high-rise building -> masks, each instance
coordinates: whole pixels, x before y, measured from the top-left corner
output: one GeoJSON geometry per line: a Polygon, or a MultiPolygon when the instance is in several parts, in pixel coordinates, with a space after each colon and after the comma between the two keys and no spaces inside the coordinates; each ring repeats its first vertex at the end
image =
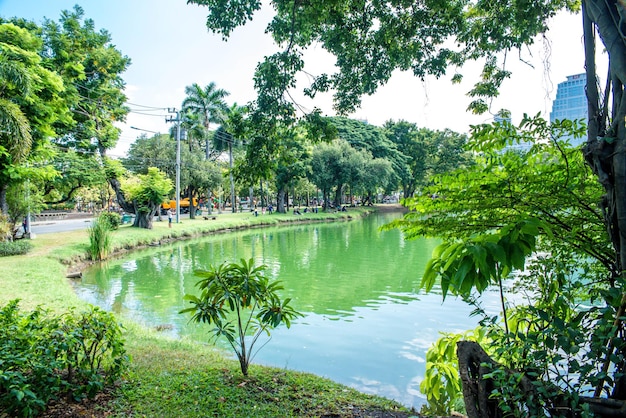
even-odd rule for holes
{"type": "MultiPolygon", "coordinates": [[[[569,119],[570,120],[584,119],[585,123],[587,122],[588,109],[587,104],[587,100],[585,92],[586,80],[586,73],[567,76],[567,80],[558,84],[556,98],[553,103],[552,110],[550,114],[550,122],[557,120],[569,119]]],[[[586,138],[581,138],[571,141],[573,145],[580,145],[586,138]]]]}

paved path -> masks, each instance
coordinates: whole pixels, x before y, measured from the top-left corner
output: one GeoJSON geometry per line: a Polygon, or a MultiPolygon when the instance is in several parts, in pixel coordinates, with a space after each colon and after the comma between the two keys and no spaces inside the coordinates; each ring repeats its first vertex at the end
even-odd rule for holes
{"type": "Polygon", "coordinates": [[[31,232],[35,234],[42,234],[62,232],[83,229],[87,229],[92,223],[94,217],[80,217],[78,218],[74,218],[59,220],[48,220],[31,222],[31,232]]]}

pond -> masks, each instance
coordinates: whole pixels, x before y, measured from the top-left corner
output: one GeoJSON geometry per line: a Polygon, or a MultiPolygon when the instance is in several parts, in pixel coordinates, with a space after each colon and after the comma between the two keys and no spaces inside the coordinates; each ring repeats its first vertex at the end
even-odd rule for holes
{"type": "MultiPolygon", "coordinates": [[[[109,261],[84,272],[82,281],[76,284],[77,294],[88,302],[131,318],[150,327],[158,327],[172,336],[207,342],[209,327],[189,323],[189,316],[178,315],[179,310],[189,306],[182,299],[186,293],[197,293],[193,271],[222,263],[252,258],[268,266],[266,273],[283,283],[282,297],[291,297],[294,308],[304,314],[288,330],[284,327],[274,330],[270,340],[255,356],[253,363],[309,372],[335,380],[364,392],[388,397],[418,409],[426,400],[418,390],[424,374],[426,349],[438,338],[440,332],[459,332],[476,327],[477,319],[470,316],[471,307],[451,296],[443,303],[439,293],[423,294],[418,288],[425,265],[438,241],[430,239],[405,241],[399,230],[380,231],[379,227],[401,214],[381,214],[345,222],[304,224],[233,232],[138,251],[122,259],[109,261]]],[[[487,293],[484,307],[497,309],[497,295],[487,293]]]]}

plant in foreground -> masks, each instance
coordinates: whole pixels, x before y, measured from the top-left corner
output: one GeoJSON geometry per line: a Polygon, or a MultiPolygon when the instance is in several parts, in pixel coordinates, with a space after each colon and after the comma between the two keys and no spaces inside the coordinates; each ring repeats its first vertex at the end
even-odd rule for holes
{"type": "Polygon", "coordinates": [[[252,259],[246,262],[243,258],[240,264],[232,263],[223,263],[216,267],[212,265],[208,271],[196,271],[195,275],[202,278],[196,285],[202,292],[200,297],[188,294],[184,297],[194,306],[183,310],[179,313],[192,313],[192,321],[216,325],[211,331],[215,338],[225,337],[237,356],[243,375],[247,377],[249,364],[253,356],[253,347],[263,332],[269,335],[269,331],[282,323],[289,328],[293,319],[302,315],[289,305],[290,297],[282,301],[276,292],[282,289],[278,281],[271,281],[264,275],[265,265],[255,267],[252,259]]]}
{"type": "Polygon", "coordinates": [[[121,328],[113,315],[93,306],[88,311],[77,313],[71,310],[61,315],[54,315],[40,307],[30,312],[22,312],[19,308],[17,299],[0,308],[0,412],[0,416],[36,416],[45,409],[49,400],[65,396],[73,398],[93,397],[107,385],[111,384],[121,377],[128,364],[121,328]]]}

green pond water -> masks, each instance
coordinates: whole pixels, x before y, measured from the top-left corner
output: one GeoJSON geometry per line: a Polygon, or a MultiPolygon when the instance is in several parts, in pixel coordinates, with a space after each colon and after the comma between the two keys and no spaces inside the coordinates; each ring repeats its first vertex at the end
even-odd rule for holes
{"type": "MultiPolygon", "coordinates": [[[[222,263],[251,258],[268,266],[266,273],[283,283],[282,297],[291,297],[294,308],[305,315],[293,322],[290,329],[282,327],[273,331],[271,339],[255,356],[254,363],[314,373],[348,385],[366,393],[381,395],[419,409],[426,399],[418,390],[425,371],[425,352],[441,332],[455,332],[475,328],[477,319],[469,317],[471,308],[450,296],[443,304],[439,293],[424,294],[417,290],[424,267],[438,241],[425,239],[406,241],[398,230],[381,232],[378,228],[401,214],[377,214],[345,222],[307,224],[232,232],[138,251],[122,259],[113,260],[84,272],[82,281],[76,284],[76,292],[88,302],[131,318],[150,327],[163,326],[170,335],[206,342],[209,327],[189,323],[189,317],[177,313],[188,305],[182,299],[186,293],[197,293],[193,271],[222,263]]],[[[485,307],[497,309],[497,296],[486,293],[485,307]]]]}

